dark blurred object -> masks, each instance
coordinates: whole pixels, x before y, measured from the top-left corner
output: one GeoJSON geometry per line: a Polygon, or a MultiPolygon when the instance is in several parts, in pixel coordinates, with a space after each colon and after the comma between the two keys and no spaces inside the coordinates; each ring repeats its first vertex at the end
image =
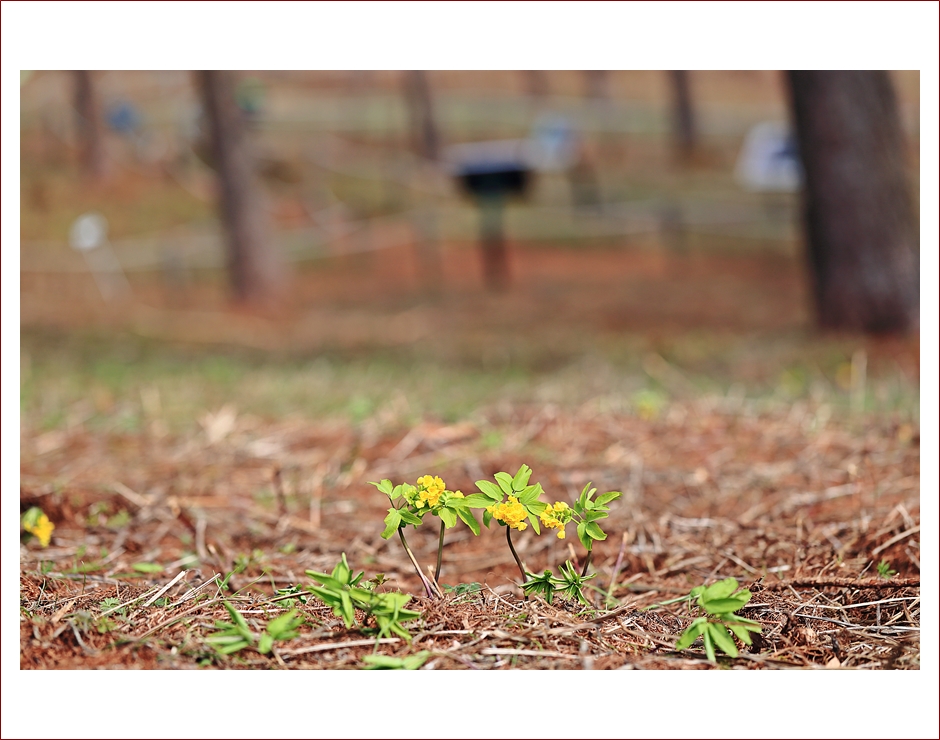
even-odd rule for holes
{"type": "Polygon", "coordinates": [[[459,145],[448,149],[449,158],[454,164],[454,173],[464,190],[475,198],[481,214],[481,253],[486,286],[492,290],[502,290],[509,286],[510,276],[504,233],[503,218],[504,205],[510,197],[525,195],[531,180],[530,150],[532,145],[523,140],[507,140],[459,145]]]}
{"type": "Polygon", "coordinates": [[[804,198],[806,239],[820,327],[876,333],[917,331],[919,324],[919,234],[907,179],[903,136],[894,89],[886,71],[789,71],[788,76],[792,107],[805,178],[804,198]]]}
{"type": "Polygon", "coordinates": [[[226,235],[229,269],[236,301],[260,307],[272,307],[281,301],[285,278],[284,265],[273,241],[262,192],[256,173],[256,163],[242,110],[237,103],[235,74],[230,71],[198,71],[196,75],[208,120],[213,159],[219,179],[221,195],[221,215],[226,235]]]}
{"type": "Polygon", "coordinates": [[[84,173],[93,179],[100,180],[106,177],[108,172],[100,110],[92,72],[87,70],[74,70],[76,120],[81,164],[84,173]]]}
{"type": "Polygon", "coordinates": [[[677,151],[682,159],[687,160],[691,158],[695,151],[697,144],[697,130],[691,96],[689,80],[689,72],[685,70],[669,70],[670,83],[673,105],[673,127],[677,151]]]}

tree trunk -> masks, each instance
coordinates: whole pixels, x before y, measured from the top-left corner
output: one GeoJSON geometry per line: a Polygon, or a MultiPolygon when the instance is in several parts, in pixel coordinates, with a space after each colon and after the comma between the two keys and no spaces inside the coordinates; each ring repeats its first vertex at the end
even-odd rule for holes
{"type": "Polygon", "coordinates": [[[412,138],[415,151],[427,160],[437,160],[439,152],[439,139],[433,113],[430,91],[426,73],[422,70],[411,70],[405,72],[405,95],[412,122],[412,138]]]}
{"type": "Polygon", "coordinates": [[[697,133],[694,112],[692,104],[689,81],[689,73],[685,70],[673,70],[669,71],[673,104],[673,129],[677,150],[682,158],[687,159],[691,157],[697,145],[697,133]]]}
{"type": "Polygon", "coordinates": [[[77,114],[77,126],[81,164],[83,172],[92,179],[101,180],[107,175],[107,165],[101,115],[91,71],[83,70],[73,71],[75,84],[75,106],[77,114]]]}
{"type": "Polygon", "coordinates": [[[793,116],[804,170],[804,223],[818,319],[820,327],[876,333],[914,331],[919,327],[919,235],[905,167],[904,142],[895,94],[886,71],[789,71],[788,76],[793,116]]]}
{"type": "Polygon", "coordinates": [[[255,161],[242,113],[235,100],[235,74],[229,71],[198,71],[197,78],[210,129],[211,149],[220,187],[220,210],[226,237],[230,277],[235,297],[238,302],[260,306],[273,306],[280,301],[285,276],[283,262],[274,244],[262,193],[255,169],[255,161]]]}
{"type": "Polygon", "coordinates": [[[606,101],[610,99],[610,72],[607,70],[584,70],[587,98],[606,101]]]}
{"type": "MultiPolygon", "coordinates": [[[[436,176],[436,165],[440,151],[440,140],[434,116],[431,94],[426,72],[422,70],[411,70],[404,73],[404,86],[405,102],[410,114],[412,143],[414,150],[424,161],[419,163],[417,177],[422,179],[428,191],[433,190],[436,176]]],[[[431,296],[439,295],[442,272],[442,266],[438,246],[438,234],[437,211],[433,197],[427,199],[423,198],[419,207],[414,210],[413,223],[416,251],[424,290],[431,296]]]]}

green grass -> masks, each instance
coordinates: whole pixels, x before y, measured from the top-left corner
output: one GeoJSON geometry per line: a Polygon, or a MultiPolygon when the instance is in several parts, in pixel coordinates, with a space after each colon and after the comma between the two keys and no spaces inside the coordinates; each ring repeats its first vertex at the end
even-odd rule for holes
{"type": "MultiPolygon", "coordinates": [[[[268,421],[285,418],[336,419],[358,425],[372,418],[384,426],[408,426],[427,416],[452,423],[502,401],[573,406],[590,403],[604,410],[656,417],[673,401],[732,396],[778,406],[790,406],[798,401],[828,405],[834,415],[852,415],[853,398],[844,381],[858,343],[791,336],[751,337],[690,332],[670,339],[648,340],[637,337],[598,338],[590,350],[520,343],[496,361],[472,347],[462,346],[435,355],[427,343],[405,349],[290,355],[241,350],[211,351],[124,336],[54,335],[31,331],[21,337],[21,410],[25,427],[41,432],[85,423],[90,431],[137,432],[156,417],[171,431],[189,430],[200,417],[227,404],[268,421]],[[648,364],[650,355],[665,359],[665,374],[648,364]]],[[[901,422],[919,423],[919,383],[888,361],[869,362],[863,413],[889,416],[901,422]]],[[[492,434],[485,443],[496,446],[500,441],[492,434]]]]}

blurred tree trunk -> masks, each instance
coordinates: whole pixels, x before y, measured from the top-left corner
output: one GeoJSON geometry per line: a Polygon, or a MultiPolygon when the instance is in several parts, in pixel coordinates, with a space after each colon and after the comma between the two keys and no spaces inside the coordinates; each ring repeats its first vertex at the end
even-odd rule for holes
{"type": "Polygon", "coordinates": [[[272,307],[279,303],[285,280],[284,265],[273,241],[262,192],[255,168],[255,161],[243,115],[235,99],[235,74],[230,71],[198,71],[196,75],[208,120],[212,155],[220,186],[220,210],[226,237],[230,277],[236,300],[242,303],[272,307]]]}
{"type": "Polygon", "coordinates": [[[534,98],[539,98],[547,96],[550,92],[550,85],[548,77],[548,73],[544,70],[526,70],[522,73],[525,75],[525,88],[528,95],[534,98]]]}
{"type": "MultiPolygon", "coordinates": [[[[413,150],[422,158],[417,175],[423,182],[425,191],[433,192],[437,175],[436,168],[440,152],[440,139],[434,115],[431,92],[426,72],[422,70],[404,71],[404,94],[411,121],[411,135],[413,150]]],[[[439,293],[442,270],[440,255],[438,249],[438,234],[436,209],[431,195],[430,202],[423,201],[414,212],[413,223],[415,234],[417,255],[424,289],[431,296],[439,293]]]]}
{"type": "Polygon", "coordinates": [[[878,332],[901,332],[915,330],[919,327],[919,235],[905,167],[904,141],[895,93],[886,71],[789,71],[788,76],[793,116],[805,175],[804,212],[807,247],[819,324],[824,328],[878,332]]]}
{"type": "Polygon", "coordinates": [[[677,151],[683,159],[689,159],[695,151],[697,144],[697,130],[691,96],[688,70],[670,70],[669,75],[673,106],[673,129],[677,151]]]}
{"type": "Polygon", "coordinates": [[[587,96],[592,99],[608,101],[610,97],[610,74],[608,70],[584,70],[587,96]]]}
{"type": "Polygon", "coordinates": [[[91,71],[85,70],[77,70],[73,72],[75,85],[74,91],[75,95],[74,101],[77,114],[77,127],[81,164],[83,172],[94,180],[101,180],[106,176],[108,171],[104,143],[104,136],[101,112],[91,71]]]}
{"type": "Polygon", "coordinates": [[[439,138],[433,112],[431,97],[426,72],[422,70],[411,70],[405,72],[404,84],[406,101],[411,118],[411,128],[413,145],[416,152],[426,159],[434,161],[438,159],[439,149],[439,138]]]}

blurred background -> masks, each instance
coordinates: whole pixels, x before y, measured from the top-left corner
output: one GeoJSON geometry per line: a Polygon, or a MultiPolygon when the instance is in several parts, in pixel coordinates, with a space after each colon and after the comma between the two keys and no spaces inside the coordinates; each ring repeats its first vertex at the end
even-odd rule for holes
{"type": "Polygon", "coordinates": [[[21,73],[20,174],[21,407],[24,427],[35,431],[70,428],[170,431],[187,427],[198,414],[230,404],[266,419],[288,414],[397,425],[432,417],[449,423],[500,401],[598,405],[654,419],[676,398],[753,398],[780,405],[806,400],[848,413],[883,412],[905,423],[919,423],[919,72],[789,73],[778,71],[25,71],[21,73]]]}

